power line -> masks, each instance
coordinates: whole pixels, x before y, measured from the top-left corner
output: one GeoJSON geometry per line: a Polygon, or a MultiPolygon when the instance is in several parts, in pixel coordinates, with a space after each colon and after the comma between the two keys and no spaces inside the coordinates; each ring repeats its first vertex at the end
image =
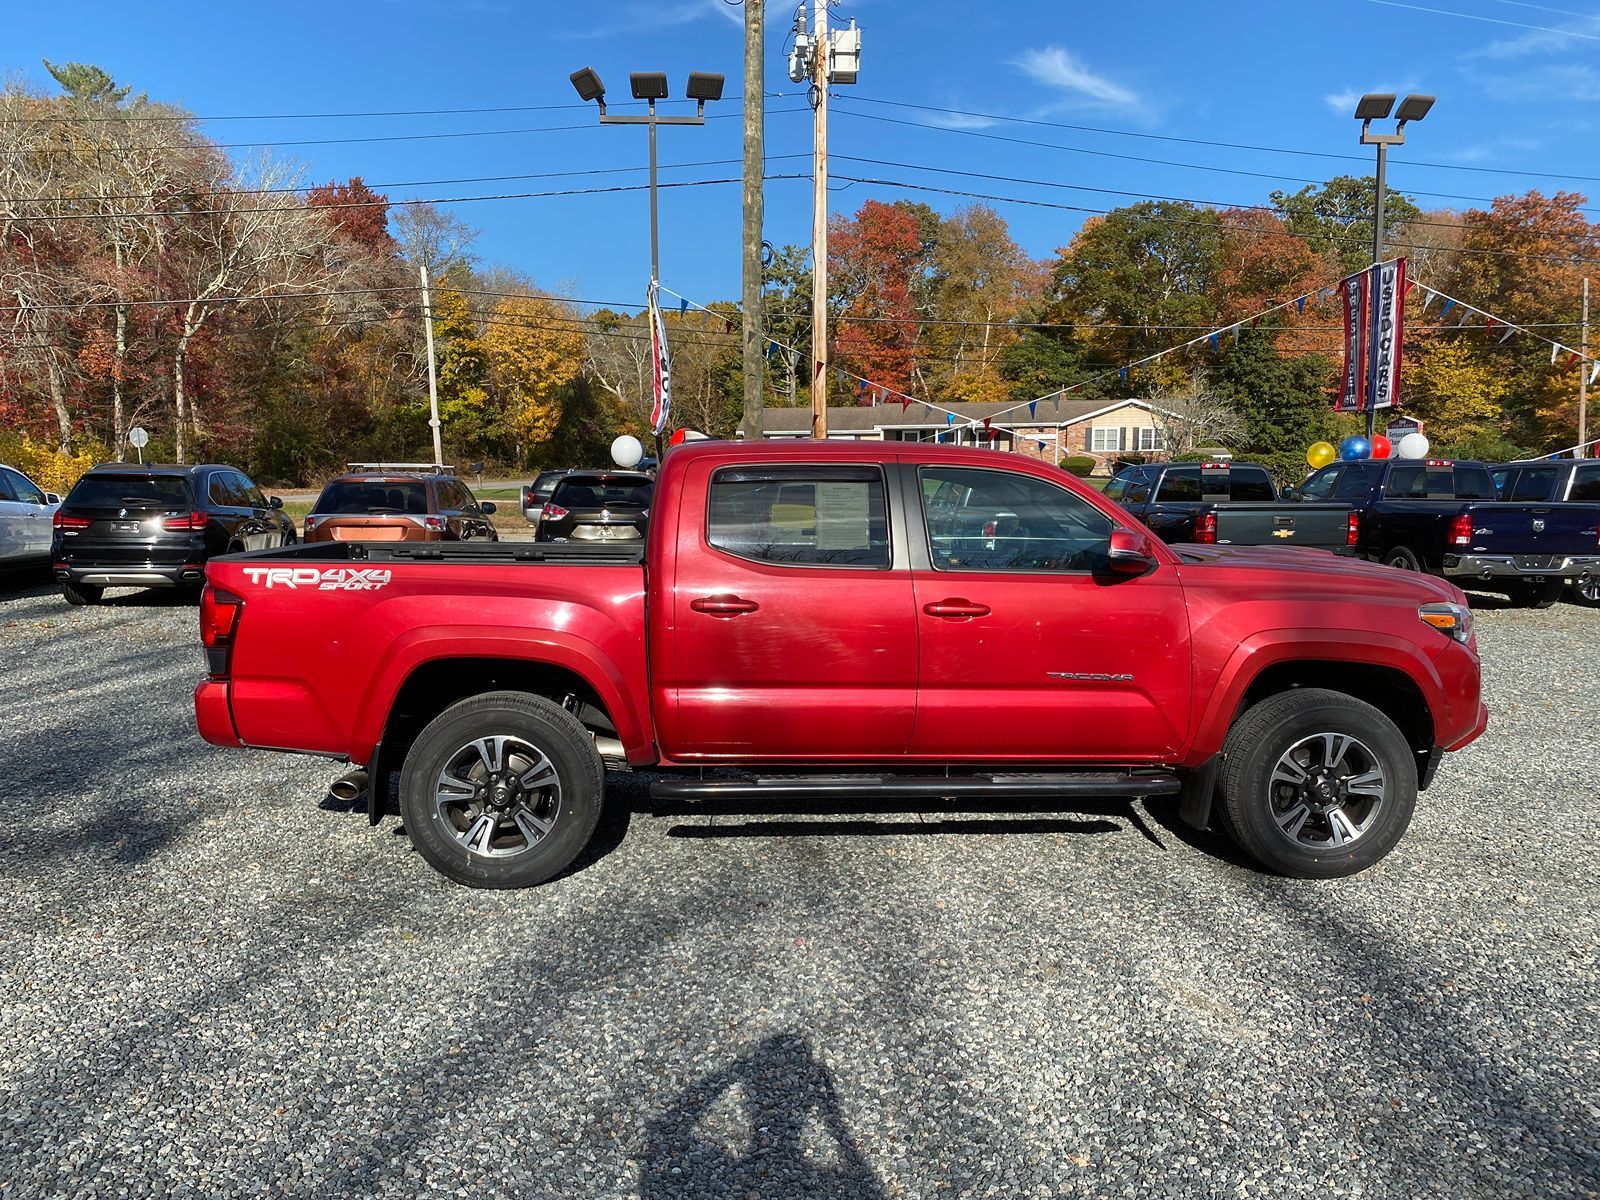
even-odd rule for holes
{"type": "MultiPolygon", "coordinates": [[[[207,143],[206,148],[224,150],[408,142],[521,135],[539,133],[585,130],[593,127],[589,124],[534,127],[493,130],[457,131],[423,134],[382,135],[378,136],[225,143],[207,143]]],[[[29,152],[40,153],[86,155],[115,150],[141,150],[160,151],[168,148],[160,145],[123,145],[106,143],[94,146],[55,146],[35,147],[29,152]]],[[[729,112],[706,114],[706,121],[742,118],[741,109],[729,112]]],[[[810,110],[798,107],[766,109],[767,113],[775,115],[810,110]]]]}
{"type": "MultiPolygon", "coordinates": [[[[1364,165],[1370,161],[1367,156],[1352,154],[1167,135],[1146,132],[948,108],[863,96],[852,93],[839,95],[837,99],[850,103],[862,103],[896,107],[940,114],[1026,125],[1215,148],[1354,162],[1364,165]]],[[[1403,166],[1498,175],[1512,175],[1584,182],[1600,182],[1600,176],[1587,176],[1436,162],[1406,158],[1403,166]]],[[[935,125],[925,125],[921,127],[960,133],[982,132],[935,125]]],[[[1457,198],[1447,194],[1418,192],[1418,194],[1457,198]]]]}

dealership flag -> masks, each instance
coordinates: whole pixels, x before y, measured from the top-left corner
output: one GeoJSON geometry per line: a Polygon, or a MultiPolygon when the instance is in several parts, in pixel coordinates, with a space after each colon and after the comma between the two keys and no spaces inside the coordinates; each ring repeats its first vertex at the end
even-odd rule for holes
{"type": "Polygon", "coordinates": [[[652,280],[647,293],[650,328],[650,345],[653,388],[651,414],[652,432],[658,436],[664,431],[670,421],[670,367],[667,341],[658,301],[658,285],[652,280]]]}
{"type": "Polygon", "coordinates": [[[1404,315],[1404,295],[1406,288],[1406,259],[1401,258],[1372,266],[1370,270],[1368,329],[1366,404],[1374,408],[1386,408],[1396,405],[1399,391],[1404,315]]]}
{"type": "Polygon", "coordinates": [[[1335,406],[1338,411],[1356,411],[1364,407],[1366,382],[1365,360],[1366,340],[1363,336],[1366,325],[1370,272],[1364,271],[1341,280],[1339,287],[1343,317],[1344,362],[1339,395],[1335,406]]]}

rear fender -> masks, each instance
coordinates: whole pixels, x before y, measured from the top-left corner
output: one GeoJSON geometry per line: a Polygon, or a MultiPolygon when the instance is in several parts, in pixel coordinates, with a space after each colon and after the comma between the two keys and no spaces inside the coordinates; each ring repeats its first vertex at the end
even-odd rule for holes
{"type": "MultiPolygon", "coordinates": [[[[1420,691],[1435,719],[1449,708],[1445,688],[1433,661],[1415,644],[1398,637],[1371,631],[1330,630],[1324,629],[1281,629],[1258,632],[1240,643],[1230,655],[1209,692],[1210,700],[1198,715],[1195,735],[1182,760],[1185,766],[1198,766],[1219,752],[1252,684],[1268,669],[1281,663],[1324,663],[1369,666],[1396,670],[1406,676],[1420,691]]],[[[1202,681],[1197,682],[1197,696],[1207,694],[1202,681]]]]}
{"type": "Polygon", "coordinates": [[[430,664],[455,659],[504,659],[562,668],[580,677],[591,687],[612,718],[630,762],[647,762],[653,755],[653,746],[645,716],[633,701],[619,667],[590,642],[551,630],[489,627],[432,627],[405,634],[391,644],[376,669],[361,699],[352,734],[352,759],[370,763],[401,688],[417,669],[430,664]]]}

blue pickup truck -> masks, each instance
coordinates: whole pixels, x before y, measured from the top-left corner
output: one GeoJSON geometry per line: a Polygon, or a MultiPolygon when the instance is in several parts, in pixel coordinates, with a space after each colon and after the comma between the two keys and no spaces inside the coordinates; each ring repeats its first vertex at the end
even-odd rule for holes
{"type": "Polygon", "coordinates": [[[1313,473],[1301,486],[1285,490],[1284,498],[1313,501],[1344,501],[1360,514],[1358,552],[1364,557],[1397,568],[1440,575],[1463,587],[1506,593],[1515,602],[1542,609],[1557,602],[1569,582],[1581,589],[1600,576],[1600,504],[1500,501],[1489,469],[1484,463],[1431,459],[1338,462],[1313,473]]]}
{"type": "MultiPolygon", "coordinates": [[[[1490,469],[1500,500],[1508,502],[1570,504],[1600,504],[1600,459],[1546,459],[1512,461],[1490,469]]],[[[1600,574],[1592,573],[1587,577],[1573,581],[1572,585],[1579,601],[1591,606],[1600,606],[1600,574]]]]}

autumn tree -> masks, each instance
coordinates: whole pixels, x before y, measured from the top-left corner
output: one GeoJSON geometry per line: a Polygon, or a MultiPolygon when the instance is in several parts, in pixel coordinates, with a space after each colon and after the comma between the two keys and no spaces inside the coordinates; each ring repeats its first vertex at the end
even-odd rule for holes
{"type": "Polygon", "coordinates": [[[829,272],[835,328],[832,345],[840,366],[877,384],[902,392],[910,388],[917,361],[920,330],[914,292],[920,286],[924,247],[922,227],[914,210],[869,199],[852,218],[835,218],[829,229],[829,272]]]}
{"type": "Polygon", "coordinates": [[[548,441],[562,422],[563,400],[582,370],[585,353],[583,322],[575,308],[545,296],[531,295],[500,297],[481,339],[492,406],[499,412],[501,425],[515,439],[515,456],[520,462],[529,448],[548,441]]]}

